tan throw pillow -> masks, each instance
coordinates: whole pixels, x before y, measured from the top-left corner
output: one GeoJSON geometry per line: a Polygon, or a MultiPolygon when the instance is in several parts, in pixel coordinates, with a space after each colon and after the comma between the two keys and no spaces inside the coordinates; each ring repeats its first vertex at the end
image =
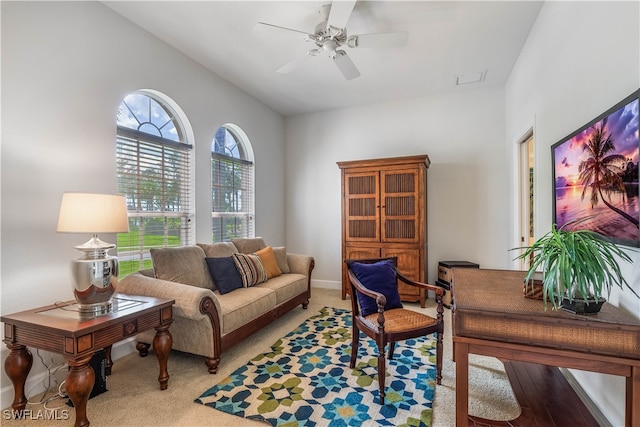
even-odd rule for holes
{"type": "Polygon", "coordinates": [[[267,275],[267,279],[274,277],[280,276],[282,273],[280,269],[274,252],[272,247],[268,246],[254,253],[259,256],[265,269],[267,275]]]}
{"type": "Polygon", "coordinates": [[[267,281],[267,275],[259,256],[251,254],[234,253],[232,256],[237,269],[241,276],[244,287],[250,287],[263,282],[267,281]]]}
{"type": "Polygon", "coordinates": [[[283,245],[282,247],[274,247],[272,248],[276,258],[281,273],[286,274],[290,273],[290,268],[288,264],[286,249],[283,245]]]}
{"type": "Polygon", "coordinates": [[[209,272],[205,259],[205,254],[201,247],[195,246],[187,246],[176,248],[151,248],[150,252],[153,263],[155,276],[160,279],[180,283],[211,289],[215,290],[215,286],[209,272]]]}
{"type": "Polygon", "coordinates": [[[256,237],[254,238],[235,238],[231,240],[238,250],[238,252],[243,253],[250,254],[255,252],[266,247],[266,245],[262,237],[256,237]]]}
{"type": "Polygon", "coordinates": [[[217,242],[212,244],[198,243],[196,244],[204,250],[206,257],[212,258],[213,257],[217,258],[224,257],[229,257],[238,252],[236,246],[231,242],[217,242]]]}

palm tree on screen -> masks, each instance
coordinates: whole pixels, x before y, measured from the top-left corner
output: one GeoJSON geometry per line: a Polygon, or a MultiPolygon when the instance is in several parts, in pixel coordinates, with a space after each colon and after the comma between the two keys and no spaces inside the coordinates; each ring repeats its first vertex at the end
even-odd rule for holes
{"type": "Polygon", "coordinates": [[[592,207],[596,207],[600,199],[610,209],[622,216],[627,220],[631,222],[637,227],[639,227],[639,221],[627,213],[609,203],[602,192],[610,193],[613,189],[624,192],[624,184],[620,175],[623,171],[619,164],[624,164],[626,158],[619,154],[614,153],[615,149],[615,145],[610,133],[607,136],[605,130],[607,119],[605,118],[600,127],[596,126],[593,134],[587,143],[584,145],[583,150],[589,152],[589,158],[581,162],[579,166],[579,176],[580,180],[583,185],[583,189],[580,200],[584,199],[587,189],[591,187],[591,194],[590,199],[592,207]]]}

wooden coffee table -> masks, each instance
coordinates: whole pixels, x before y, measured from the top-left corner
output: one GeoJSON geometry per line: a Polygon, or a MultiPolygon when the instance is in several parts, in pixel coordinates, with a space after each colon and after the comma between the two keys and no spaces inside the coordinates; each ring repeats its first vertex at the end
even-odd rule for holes
{"type": "Polygon", "coordinates": [[[95,374],[89,363],[96,350],[104,348],[107,354],[107,375],[111,372],[111,346],[116,342],[153,328],[157,331],[153,344],[159,361],[160,371],[158,379],[161,391],[167,388],[169,376],[167,369],[167,361],[172,345],[172,337],[168,329],[173,320],[172,307],[174,300],[121,294],[115,294],[113,301],[113,308],[110,313],[98,316],[81,314],[75,301],[69,301],[8,315],[2,315],[0,319],[4,324],[4,342],[11,351],[5,361],[5,371],[12,382],[15,390],[12,409],[22,415],[27,402],[24,392],[25,383],[32,365],[33,357],[27,347],[32,347],[56,353],[62,354],[70,368],[66,381],[66,388],[76,410],[75,427],[89,426],[86,410],[87,402],[95,381],[95,374]]]}
{"type": "Polygon", "coordinates": [[[526,272],[503,270],[454,269],[452,286],[455,297],[453,320],[454,355],[456,364],[456,426],[465,427],[470,423],[481,425],[524,425],[519,423],[492,422],[488,420],[478,420],[468,415],[468,354],[472,353],[506,359],[596,372],[626,377],[626,396],[625,427],[640,427],[640,319],[606,302],[599,314],[589,316],[572,314],[563,310],[552,310],[550,305],[545,309],[543,301],[524,298],[522,290],[526,272]]]}

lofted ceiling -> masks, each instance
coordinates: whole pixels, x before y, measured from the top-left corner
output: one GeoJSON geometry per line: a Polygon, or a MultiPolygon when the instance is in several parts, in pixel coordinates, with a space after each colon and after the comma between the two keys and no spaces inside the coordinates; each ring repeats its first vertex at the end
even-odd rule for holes
{"type": "Polygon", "coordinates": [[[175,48],[285,116],[426,96],[444,92],[469,90],[480,87],[503,87],[508,77],[542,5],[541,1],[385,1],[361,0],[357,2],[347,24],[348,34],[361,34],[406,31],[409,35],[406,46],[391,48],[346,48],[347,53],[362,75],[348,82],[327,55],[314,56],[287,74],[275,71],[315,46],[296,33],[255,31],[256,22],[264,22],[311,33],[320,20],[319,9],[329,1],[237,1],[104,1],[105,5],[175,48]],[[459,76],[471,77],[485,71],[483,82],[455,85],[459,76]]]}

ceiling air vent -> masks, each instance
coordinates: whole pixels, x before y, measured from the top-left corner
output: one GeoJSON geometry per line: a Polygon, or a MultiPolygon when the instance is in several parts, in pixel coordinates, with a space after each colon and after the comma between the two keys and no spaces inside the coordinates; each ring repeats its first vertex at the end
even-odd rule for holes
{"type": "Polygon", "coordinates": [[[487,70],[482,71],[460,74],[456,76],[456,85],[460,85],[476,83],[480,83],[484,81],[486,76],[487,70]]]}

